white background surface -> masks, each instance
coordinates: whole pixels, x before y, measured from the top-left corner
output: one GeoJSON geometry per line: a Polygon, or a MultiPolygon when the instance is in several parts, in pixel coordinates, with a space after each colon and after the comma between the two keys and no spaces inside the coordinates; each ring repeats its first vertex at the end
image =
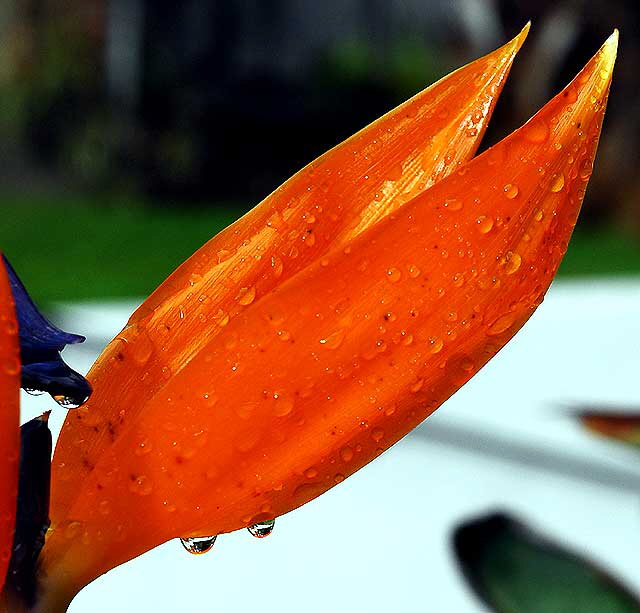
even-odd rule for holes
{"type": "MultiPolygon", "coordinates": [[[[83,590],[71,606],[71,613],[127,611],[149,612],[206,611],[279,613],[384,612],[478,613],[484,610],[461,582],[450,551],[449,538],[453,526],[462,519],[499,509],[516,513],[546,533],[601,561],[640,593],[640,454],[586,434],[566,412],[572,403],[607,403],[640,408],[640,318],[640,280],[557,283],[530,322],[502,352],[420,428],[370,465],[318,499],[277,520],[274,532],[268,539],[254,539],[245,531],[219,537],[211,553],[192,557],[174,540],[111,572],[83,590]]],[[[67,306],[55,320],[63,329],[88,335],[90,344],[66,349],[64,358],[84,373],[106,341],[122,327],[135,304],[67,306]]],[[[52,406],[53,402],[44,397],[25,399],[23,421],[52,406]]],[[[66,411],[56,408],[50,424],[56,433],[66,411]]]]}

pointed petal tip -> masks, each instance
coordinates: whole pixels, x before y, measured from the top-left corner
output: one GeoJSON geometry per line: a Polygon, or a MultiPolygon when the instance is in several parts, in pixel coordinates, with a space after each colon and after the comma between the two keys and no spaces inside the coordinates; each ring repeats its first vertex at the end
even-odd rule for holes
{"type": "Polygon", "coordinates": [[[619,36],[619,30],[616,28],[610,36],[606,40],[601,49],[601,60],[602,70],[606,70],[610,79],[617,55],[619,36]]]}
{"type": "Polygon", "coordinates": [[[517,36],[513,40],[516,44],[516,51],[519,51],[526,39],[528,35],[531,25],[530,19],[525,25],[517,36]]]}
{"type": "Polygon", "coordinates": [[[511,61],[519,51],[524,43],[528,35],[532,21],[528,21],[519,33],[507,43],[500,48],[505,51],[507,51],[511,61]]]}

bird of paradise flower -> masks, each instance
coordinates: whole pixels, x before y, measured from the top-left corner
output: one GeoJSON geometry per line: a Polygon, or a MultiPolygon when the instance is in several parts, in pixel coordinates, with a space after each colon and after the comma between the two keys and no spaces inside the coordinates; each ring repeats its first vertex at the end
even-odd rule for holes
{"type": "MultiPolygon", "coordinates": [[[[205,245],[171,275],[133,315],[121,333],[109,344],[88,375],[94,394],[82,408],[68,414],[52,462],[51,526],[36,568],[30,611],[62,611],[82,587],[103,573],[172,538],[183,537],[194,552],[206,549],[216,535],[249,526],[258,537],[271,531],[274,519],[319,496],[386,450],[427,417],[499,351],[539,306],[566,250],[592,169],[618,43],[615,32],[575,79],[526,124],[480,156],[472,159],[516,53],[527,35],[528,25],[518,37],[498,50],[452,73],[307,166],[250,212],[205,245]]],[[[15,455],[17,426],[14,409],[9,414],[7,449],[15,455]]],[[[2,380],[9,405],[15,409],[16,376],[2,380]]],[[[5,334],[0,358],[15,359],[15,338],[5,334]]],[[[11,300],[0,293],[4,316],[11,322],[11,300]]],[[[5,500],[15,500],[15,477],[9,477],[5,500]]],[[[12,521],[3,526],[5,542],[10,542],[12,521]]],[[[1,468],[13,476],[16,463],[1,468]]]]}

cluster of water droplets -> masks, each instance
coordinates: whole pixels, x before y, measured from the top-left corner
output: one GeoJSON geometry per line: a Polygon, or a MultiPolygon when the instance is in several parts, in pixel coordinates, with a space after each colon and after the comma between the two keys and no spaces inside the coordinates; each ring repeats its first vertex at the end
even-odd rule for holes
{"type": "MultiPolygon", "coordinates": [[[[212,536],[208,536],[180,538],[180,542],[186,551],[194,555],[201,555],[210,551],[213,547],[217,539],[217,535],[212,536]]],[[[256,538],[264,538],[270,535],[273,531],[275,524],[275,520],[267,520],[250,525],[247,529],[252,536],[256,538]]]]}

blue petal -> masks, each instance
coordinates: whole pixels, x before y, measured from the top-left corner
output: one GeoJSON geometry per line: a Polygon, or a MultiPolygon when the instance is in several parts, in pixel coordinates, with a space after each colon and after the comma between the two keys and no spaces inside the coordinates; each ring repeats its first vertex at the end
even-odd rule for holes
{"type": "Polygon", "coordinates": [[[21,370],[22,387],[30,391],[36,390],[47,392],[60,404],[70,407],[75,407],[85,402],[91,393],[91,386],[84,377],[69,367],[60,357],[60,353],[67,344],[76,344],[84,341],[85,337],[64,332],[45,319],[31,299],[22,283],[4,255],[3,260],[7,272],[14,301],[19,331],[22,371],[21,370]]]}

